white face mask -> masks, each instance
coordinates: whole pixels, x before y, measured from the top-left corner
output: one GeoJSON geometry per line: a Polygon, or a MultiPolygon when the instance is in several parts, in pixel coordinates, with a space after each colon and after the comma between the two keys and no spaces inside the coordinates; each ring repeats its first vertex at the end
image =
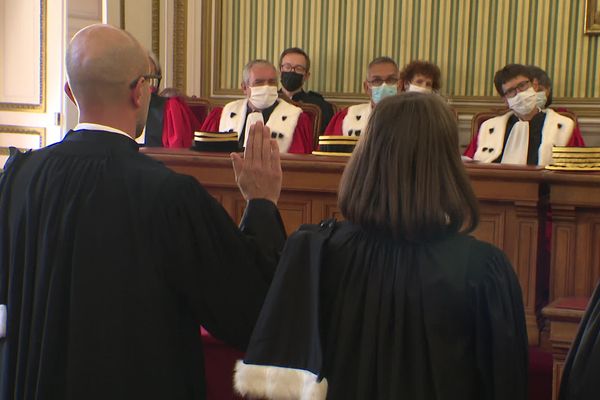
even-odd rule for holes
{"type": "Polygon", "coordinates": [[[537,96],[535,91],[532,87],[522,92],[518,92],[514,97],[507,99],[508,104],[510,109],[519,115],[526,115],[533,111],[533,110],[537,105],[537,96]]]}
{"type": "Polygon", "coordinates": [[[542,108],[540,109],[546,108],[547,98],[546,94],[544,90],[536,92],[536,103],[537,107],[542,108]]]}
{"type": "Polygon", "coordinates": [[[250,94],[249,101],[255,108],[259,110],[263,110],[273,105],[278,97],[277,86],[272,86],[266,85],[264,86],[250,87],[250,94]]]}
{"type": "Polygon", "coordinates": [[[409,84],[409,86],[407,90],[409,92],[415,92],[431,94],[433,92],[432,88],[424,87],[412,84],[409,84]]]}

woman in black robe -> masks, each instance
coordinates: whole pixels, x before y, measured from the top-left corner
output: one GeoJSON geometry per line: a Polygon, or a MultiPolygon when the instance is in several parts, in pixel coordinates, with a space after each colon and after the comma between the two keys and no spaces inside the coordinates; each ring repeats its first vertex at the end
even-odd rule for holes
{"type": "Polygon", "coordinates": [[[527,399],[527,340],[521,292],[516,276],[505,254],[493,246],[468,236],[478,223],[477,202],[461,162],[458,150],[458,129],[453,113],[437,96],[408,93],[383,100],[374,110],[365,135],[360,140],[346,168],[340,185],[339,206],[346,222],[326,221],[319,226],[305,226],[288,239],[274,280],[253,333],[244,362],[238,363],[235,379],[236,390],[245,395],[278,399],[455,399],[527,399]]]}
{"type": "Polygon", "coordinates": [[[580,325],[579,331],[566,360],[562,376],[559,399],[562,400],[590,400],[600,398],[600,283],[591,298],[588,308],[580,325]]]}

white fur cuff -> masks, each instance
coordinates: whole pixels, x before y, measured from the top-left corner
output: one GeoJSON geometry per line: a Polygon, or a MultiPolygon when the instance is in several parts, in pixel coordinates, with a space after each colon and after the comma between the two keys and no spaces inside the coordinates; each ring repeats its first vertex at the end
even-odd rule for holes
{"type": "Polygon", "coordinates": [[[7,309],[6,305],[2,304],[0,304],[0,339],[6,337],[6,333],[7,313],[7,309]]]}
{"type": "Polygon", "coordinates": [[[326,398],[327,390],[327,380],[323,379],[319,384],[317,381],[317,376],[310,372],[297,369],[269,366],[262,366],[249,364],[245,364],[242,360],[238,360],[235,371],[234,384],[236,391],[245,396],[260,398],[265,398],[275,400],[322,400],[326,398]]]}

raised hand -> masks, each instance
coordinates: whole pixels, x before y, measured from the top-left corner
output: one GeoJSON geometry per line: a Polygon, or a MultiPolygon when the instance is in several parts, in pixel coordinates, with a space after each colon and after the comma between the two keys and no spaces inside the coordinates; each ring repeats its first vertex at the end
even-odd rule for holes
{"type": "Polygon", "coordinates": [[[254,199],[263,198],[271,201],[276,204],[280,196],[282,180],[282,174],[279,151],[279,147],[275,141],[271,139],[270,129],[261,122],[258,122],[250,127],[249,136],[246,145],[243,159],[238,153],[231,153],[236,182],[242,194],[247,201],[254,199]]]}

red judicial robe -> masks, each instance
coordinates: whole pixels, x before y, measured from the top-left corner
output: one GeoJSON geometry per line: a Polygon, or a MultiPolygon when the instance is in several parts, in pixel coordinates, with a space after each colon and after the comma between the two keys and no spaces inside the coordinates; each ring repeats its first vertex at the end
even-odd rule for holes
{"type": "MultiPolygon", "coordinates": [[[[584,141],[581,134],[578,124],[575,124],[572,130],[571,136],[566,145],[572,147],[584,147],[585,145],[584,141]]],[[[479,136],[482,131],[481,126],[480,129],[476,136],[472,139],[467,148],[463,154],[473,159],[478,149],[478,140],[479,136]]],[[[495,119],[503,117],[499,116],[495,119]]],[[[543,128],[542,135],[543,135],[544,130],[543,128]]],[[[550,108],[545,110],[551,110],[550,108]]]]}
{"type": "Polygon", "coordinates": [[[351,106],[340,111],[335,114],[325,129],[323,135],[333,135],[359,136],[365,130],[370,114],[372,110],[371,103],[365,103],[351,106]]]}
{"type": "Polygon", "coordinates": [[[172,97],[168,98],[157,95],[153,93],[150,103],[145,133],[145,146],[152,147],[179,148],[188,148],[192,146],[193,142],[194,132],[199,130],[201,124],[191,110],[183,98],[179,97],[172,97]]]}
{"type": "Polygon", "coordinates": [[[199,130],[201,124],[197,119],[185,101],[179,97],[172,97],[166,102],[163,117],[163,130],[162,141],[163,147],[170,148],[188,148],[192,146],[193,142],[194,132],[199,130]]]}
{"type": "MultiPolygon", "coordinates": [[[[313,149],[313,135],[312,128],[309,117],[300,108],[286,102],[279,100],[277,105],[274,109],[269,118],[265,123],[271,130],[273,137],[277,140],[281,153],[299,153],[310,154],[313,149]]],[[[242,99],[227,104],[225,107],[219,107],[212,110],[202,125],[200,130],[208,132],[238,132],[239,135],[245,124],[247,109],[247,99],[242,99]]]]}

